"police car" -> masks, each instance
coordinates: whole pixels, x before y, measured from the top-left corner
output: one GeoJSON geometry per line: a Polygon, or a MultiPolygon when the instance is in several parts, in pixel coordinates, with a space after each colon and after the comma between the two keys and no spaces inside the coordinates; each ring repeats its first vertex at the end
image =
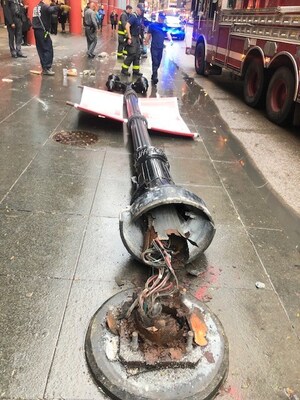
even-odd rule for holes
{"type": "Polygon", "coordinates": [[[165,21],[166,29],[171,35],[172,39],[184,40],[185,38],[185,23],[183,22],[179,13],[172,9],[170,10],[166,10],[150,14],[144,16],[144,27],[148,27],[150,23],[158,20],[158,14],[160,13],[164,13],[165,17],[165,21]]]}
{"type": "Polygon", "coordinates": [[[172,39],[184,40],[185,38],[185,25],[181,20],[179,16],[170,15],[166,15],[165,24],[167,27],[168,32],[172,35],[172,39]]]}

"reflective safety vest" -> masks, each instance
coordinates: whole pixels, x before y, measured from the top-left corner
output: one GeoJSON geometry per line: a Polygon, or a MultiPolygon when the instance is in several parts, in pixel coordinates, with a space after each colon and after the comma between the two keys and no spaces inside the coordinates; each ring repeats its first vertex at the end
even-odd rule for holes
{"type": "Polygon", "coordinates": [[[127,20],[128,20],[128,13],[127,15],[126,11],[123,11],[118,22],[118,34],[121,35],[126,35],[126,28],[125,28],[127,20]]]}

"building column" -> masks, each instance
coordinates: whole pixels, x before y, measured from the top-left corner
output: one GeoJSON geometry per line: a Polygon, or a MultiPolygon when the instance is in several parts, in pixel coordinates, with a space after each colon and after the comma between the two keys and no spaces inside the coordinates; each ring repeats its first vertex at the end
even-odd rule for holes
{"type": "MultiPolygon", "coordinates": [[[[27,0],[23,3],[28,6],[28,16],[32,22],[33,12],[33,8],[37,5],[37,1],[35,0],[27,0]]],[[[33,28],[31,28],[28,33],[28,37],[27,37],[29,44],[35,45],[34,33],[33,28]]]]}
{"type": "Polygon", "coordinates": [[[70,13],[69,19],[70,23],[70,33],[78,35],[82,35],[82,16],[81,1],[77,0],[69,0],[69,4],[71,8],[70,13]]]}
{"type": "Polygon", "coordinates": [[[106,0],[106,2],[100,2],[102,3],[100,4],[104,6],[105,14],[106,12],[105,17],[103,21],[103,26],[105,26],[109,23],[108,18],[109,20],[108,14],[109,16],[108,11],[108,5],[107,1],[109,0],[106,0]]]}

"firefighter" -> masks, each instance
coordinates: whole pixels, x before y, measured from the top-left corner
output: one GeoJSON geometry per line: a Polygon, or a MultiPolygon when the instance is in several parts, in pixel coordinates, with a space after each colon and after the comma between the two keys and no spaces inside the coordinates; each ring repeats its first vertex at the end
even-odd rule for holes
{"type": "Polygon", "coordinates": [[[37,6],[34,7],[33,11],[32,26],[34,30],[34,34],[35,38],[37,51],[39,56],[41,65],[43,70],[43,75],[53,75],[56,73],[52,70],[53,56],[53,47],[51,38],[50,34],[51,24],[51,15],[58,12],[60,8],[59,6],[49,6],[44,3],[45,0],[40,0],[37,6]]]}
{"type": "Polygon", "coordinates": [[[127,55],[127,51],[125,47],[126,43],[126,24],[130,15],[132,14],[132,6],[128,5],[127,4],[126,9],[121,14],[118,24],[118,44],[117,57],[118,59],[122,59],[124,58],[122,57],[127,55]]]}
{"type": "Polygon", "coordinates": [[[142,2],[137,4],[136,12],[132,13],[129,17],[125,27],[126,29],[127,41],[127,45],[126,47],[128,54],[122,65],[121,75],[130,76],[129,69],[130,65],[133,64],[133,75],[137,76],[141,76],[140,69],[140,58],[141,54],[140,43],[140,34],[142,22],[142,15],[144,11],[144,6],[142,2]]]}
{"type": "Polygon", "coordinates": [[[3,9],[5,19],[5,23],[7,27],[10,51],[13,58],[18,58],[16,57],[25,58],[28,56],[23,55],[21,50],[22,38],[22,4],[20,0],[1,0],[1,4],[3,9]]]}
{"type": "Polygon", "coordinates": [[[164,23],[166,17],[164,13],[160,12],[158,15],[158,22],[154,22],[150,24],[146,38],[146,43],[147,45],[151,39],[151,49],[150,47],[152,62],[152,73],[151,80],[153,84],[158,84],[158,69],[160,65],[162,58],[164,46],[164,42],[165,36],[170,40],[172,46],[173,44],[171,34],[167,31],[167,27],[164,23]]]}

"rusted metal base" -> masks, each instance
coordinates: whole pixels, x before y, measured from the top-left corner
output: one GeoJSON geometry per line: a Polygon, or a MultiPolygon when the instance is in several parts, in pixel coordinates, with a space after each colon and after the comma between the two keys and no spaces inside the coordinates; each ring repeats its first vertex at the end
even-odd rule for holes
{"type": "Polygon", "coordinates": [[[185,294],[185,305],[192,309],[196,309],[201,312],[208,330],[206,337],[208,344],[203,347],[194,346],[178,363],[168,363],[166,367],[163,362],[158,362],[153,365],[147,365],[139,349],[133,350],[130,343],[111,332],[106,323],[107,314],[112,308],[119,307],[132,299],[134,291],[130,289],[119,293],[110,298],[100,307],[91,320],[86,337],[85,348],[87,361],[92,374],[97,384],[113,399],[126,400],[206,400],[214,398],[227,375],[228,365],[228,343],[222,326],[218,319],[212,314],[208,307],[189,294],[185,294]]]}

